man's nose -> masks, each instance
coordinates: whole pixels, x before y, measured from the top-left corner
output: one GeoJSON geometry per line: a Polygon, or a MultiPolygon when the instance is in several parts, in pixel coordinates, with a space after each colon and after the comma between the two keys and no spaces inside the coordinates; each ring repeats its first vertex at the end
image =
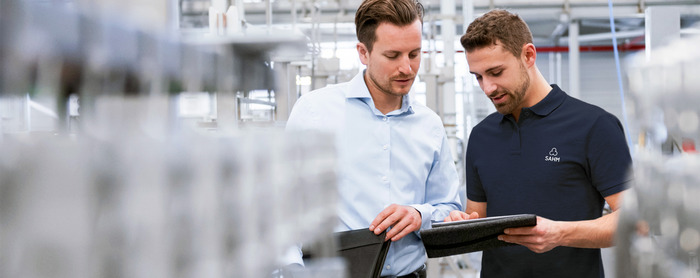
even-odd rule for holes
{"type": "Polygon", "coordinates": [[[407,56],[402,56],[399,66],[399,72],[402,74],[406,75],[410,75],[412,71],[411,63],[411,59],[407,56]]]}
{"type": "Polygon", "coordinates": [[[487,78],[483,78],[482,83],[482,89],[488,97],[489,96],[497,89],[497,88],[496,84],[489,79],[487,78]]]}

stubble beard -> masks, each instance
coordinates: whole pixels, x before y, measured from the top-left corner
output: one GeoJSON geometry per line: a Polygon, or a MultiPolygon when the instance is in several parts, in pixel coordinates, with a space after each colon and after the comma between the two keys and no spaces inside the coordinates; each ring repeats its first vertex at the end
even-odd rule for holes
{"type": "Polygon", "coordinates": [[[372,73],[368,71],[368,75],[370,79],[379,90],[384,93],[389,95],[396,96],[402,96],[407,94],[415,79],[415,77],[411,78],[407,76],[398,76],[390,78],[387,82],[383,83],[379,82],[379,81],[372,73]],[[405,93],[399,92],[394,91],[391,84],[391,81],[397,79],[411,79],[411,82],[412,81],[408,87],[408,89],[405,93]]]}
{"type": "Polygon", "coordinates": [[[517,87],[515,91],[511,91],[506,89],[499,90],[493,95],[499,95],[504,93],[509,96],[509,100],[503,103],[499,104],[494,104],[495,108],[500,114],[505,115],[511,114],[520,106],[523,101],[526,92],[530,85],[530,79],[523,67],[522,72],[523,79],[519,86],[517,87]]]}

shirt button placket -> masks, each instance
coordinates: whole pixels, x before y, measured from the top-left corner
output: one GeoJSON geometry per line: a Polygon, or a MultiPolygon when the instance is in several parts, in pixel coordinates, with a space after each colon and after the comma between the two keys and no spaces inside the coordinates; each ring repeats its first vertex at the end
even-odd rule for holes
{"type": "MultiPolygon", "coordinates": [[[[389,163],[389,159],[390,154],[388,151],[390,146],[391,136],[391,129],[389,125],[389,117],[386,116],[382,117],[382,121],[384,121],[385,125],[384,129],[385,135],[385,139],[383,147],[382,145],[382,150],[384,150],[384,155],[386,159],[386,163],[387,163],[389,163]]],[[[389,171],[390,173],[389,165],[387,164],[386,167],[386,171],[382,177],[382,183],[386,184],[387,186],[389,183],[389,171]]]]}
{"type": "MultiPolygon", "coordinates": [[[[388,151],[389,150],[390,145],[389,143],[390,139],[390,135],[389,118],[385,115],[382,119],[386,125],[385,129],[384,129],[386,133],[386,139],[385,143],[382,147],[383,151],[388,151]]],[[[385,175],[381,177],[382,182],[388,185],[389,181],[388,175],[385,175]]],[[[387,173],[391,170],[387,168],[387,173]]],[[[389,156],[388,152],[384,155],[389,156]]],[[[389,159],[387,156],[387,161],[388,163],[389,159]]]]}

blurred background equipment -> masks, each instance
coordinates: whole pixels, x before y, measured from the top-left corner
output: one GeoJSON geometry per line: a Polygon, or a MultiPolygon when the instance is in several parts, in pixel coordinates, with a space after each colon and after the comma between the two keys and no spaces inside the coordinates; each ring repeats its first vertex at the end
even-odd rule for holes
{"type": "MultiPolygon", "coordinates": [[[[56,4],[3,0],[0,12],[0,55],[2,63],[0,83],[0,277],[272,277],[286,251],[295,245],[323,242],[329,258],[333,253],[332,229],[336,222],[335,154],[331,138],[324,134],[292,134],[274,126],[264,129],[239,127],[240,111],[253,90],[274,91],[276,82],[272,59],[281,53],[288,58],[306,54],[305,38],[291,33],[254,32],[223,37],[202,36],[194,40],[191,33],[179,35],[142,28],[126,19],[56,4]],[[220,107],[191,105],[201,91],[205,101],[218,98],[220,107]],[[186,116],[199,115],[193,122],[186,116]]],[[[343,263],[324,264],[324,277],[342,277],[345,271],[343,263]]]]}
{"type": "MultiPolygon", "coordinates": [[[[296,100],[309,91],[348,80],[363,68],[357,57],[354,14],[361,0],[1,0],[0,5],[0,277],[257,277],[293,275],[297,277],[343,277],[345,264],[335,258],[331,229],[335,220],[335,153],[326,134],[289,134],[281,131],[296,100]],[[307,261],[307,270],[279,271],[278,257],[296,243],[303,243],[322,258],[307,261]]],[[[697,158],[699,98],[698,41],[692,37],[700,33],[700,1],[676,0],[626,0],[604,1],[574,0],[421,0],[425,8],[422,64],[413,92],[416,99],[435,111],[444,121],[457,169],[462,172],[465,147],[472,127],[495,110],[471,76],[458,39],[473,18],[493,8],[506,8],[519,14],[530,26],[539,57],[537,66],[548,80],[576,97],[599,106],[624,120],[634,155],[637,184],[627,202],[620,228],[618,247],[602,250],[607,277],[698,277],[699,218],[697,158]],[[616,61],[628,64],[616,69],[616,61]]],[[[428,277],[479,277],[479,253],[428,260],[428,277]]]]}
{"type": "MultiPolygon", "coordinates": [[[[628,66],[629,82],[633,100],[628,111],[636,120],[633,129],[637,131],[637,147],[634,157],[635,186],[625,199],[617,237],[616,268],[619,277],[700,277],[700,171],[700,158],[694,146],[700,139],[700,69],[697,65],[700,61],[699,36],[689,38],[671,37],[663,44],[659,44],[631,59],[628,66]]],[[[666,34],[673,33],[667,28],[659,30],[666,34]]]]}

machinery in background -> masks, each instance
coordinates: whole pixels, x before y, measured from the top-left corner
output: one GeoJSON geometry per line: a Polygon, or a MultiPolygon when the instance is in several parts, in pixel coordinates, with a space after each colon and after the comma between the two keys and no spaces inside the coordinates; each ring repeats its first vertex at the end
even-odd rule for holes
{"type": "Polygon", "coordinates": [[[648,60],[643,54],[639,54],[629,65],[629,85],[632,93],[633,103],[629,110],[632,119],[637,119],[632,128],[637,130],[639,135],[637,148],[634,152],[634,186],[624,199],[616,242],[616,266],[617,277],[700,277],[700,188],[700,156],[692,144],[700,139],[700,67],[700,52],[697,47],[700,42],[700,36],[675,41],[652,52],[652,59],[648,60]]]}
{"type": "MultiPolygon", "coordinates": [[[[281,263],[278,259],[294,244],[324,241],[329,255],[334,249],[331,237],[335,225],[336,187],[334,146],[325,134],[290,134],[277,128],[247,129],[239,126],[235,108],[242,92],[275,89],[277,72],[270,65],[276,53],[286,58],[306,51],[306,42],[293,34],[253,33],[208,38],[174,37],[145,30],[129,23],[44,3],[36,5],[12,0],[3,2],[0,11],[0,187],[0,277],[269,277],[281,263]],[[179,114],[182,92],[211,92],[216,98],[216,125],[205,129],[190,126],[179,114]],[[36,117],[46,117],[45,127],[38,128],[36,117]]],[[[325,264],[325,277],[342,277],[344,264],[325,264]]]]}

